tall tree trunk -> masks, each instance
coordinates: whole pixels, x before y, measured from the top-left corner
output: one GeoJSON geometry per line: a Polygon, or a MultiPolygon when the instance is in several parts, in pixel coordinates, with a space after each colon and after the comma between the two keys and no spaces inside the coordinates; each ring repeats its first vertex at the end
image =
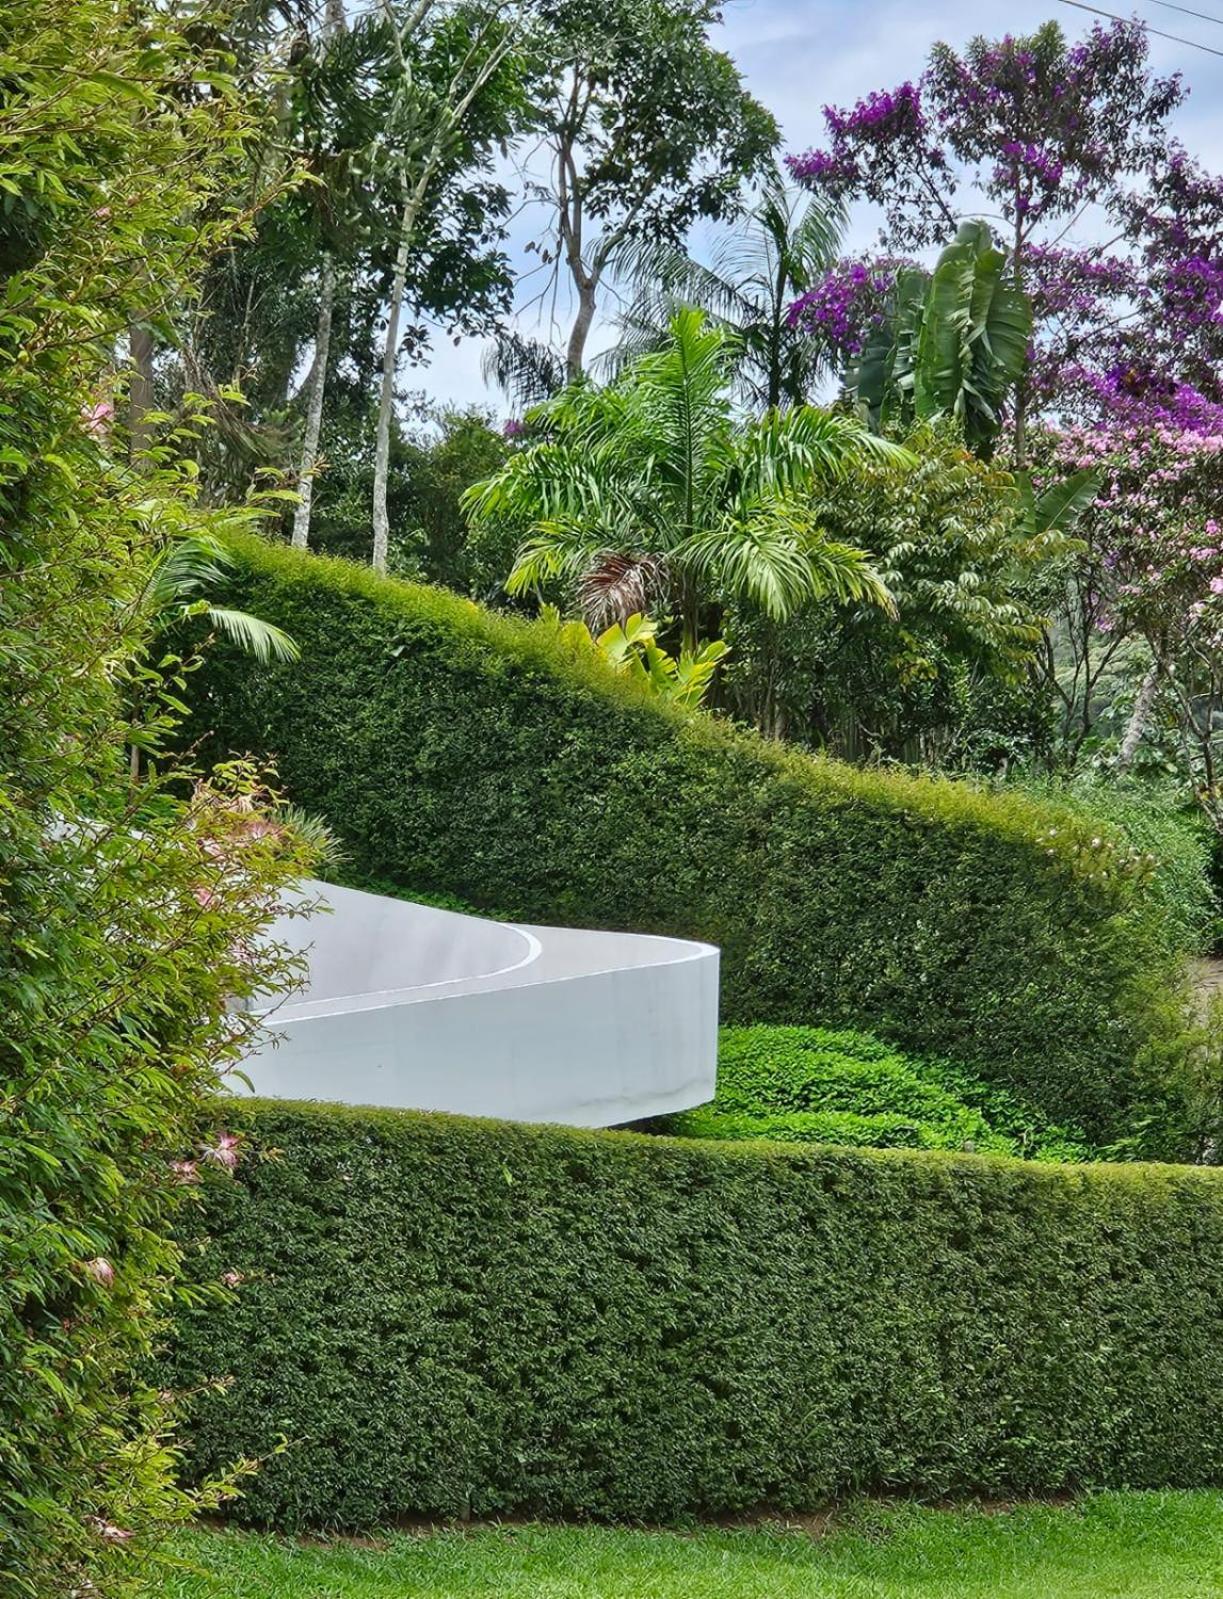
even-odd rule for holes
{"type": "Polygon", "coordinates": [[[1153,662],[1143,679],[1137,694],[1115,764],[1116,774],[1124,774],[1129,770],[1135,757],[1154,705],[1159,682],[1159,667],[1157,662],[1153,662]]]}
{"type": "MultiPolygon", "coordinates": [[[[314,356],[310,377],[305,434],[298,475],[299,503],[295,512],[291,543],[294,548],[308,548],[314,480],[317,463],[328,368],[336,284],[335,266],[330,250],[324,250],[314,356]]],[[[347,24],[343,0],[325,0],[321,35],[325,46],[337,35],[346,31],[347,24]]]]}
{"type": "Polygon", "coordinates": [[[129,418],[129,450],[132,461],[137,463],[152,442],[151,428],[147,420],[148,413],[153,409],[153,375],[154,343],[151,331],[134,323],[129,330],[129,350],[131,373],[128,394],[129,418]]]}
{"type": "Polygon", "coordinates": [[[373,568],[382,574],[387,570],[389,538],[388,489],[390,434],[394,405],[394,390],[410,242],[420,203],[418,191],[405,200],[390,300],[384,346],[377,423],[373,497],[373,568]]]}
{"type": "Polygon", "coordinates": [[[568,381],[573,382],[581,378],[584,370],[584,351],[596,309],[595,283],[592,279],[584,275],[577,281],[578,297],[578,310],[568,343],[566,357],[566,374],[568,381]]]}
{"type": "MultiPolygon", "coordinates": [[[[1013,433],[1014,466],[1022,470],[1026,464],[1026,433],[1028,398],[1027,363],[1026,354],[1016,389],[1014,406],[1013,433]]],[[[1013,276],[1015,289],[1022,294],[1024,290],[1022,253],[1025,241],[1018,191],[1016,197],[1016,216],[1013,249],[1013,276]]]]}
{"type": "Polygon", "coordinates": [[[298,477],[299,502],[295,511],[291,541],[294,548],[304,549],[308,547],[314,480],[317,463],[327,376],[336,284],[336,277],[333,259],[329,252],[324,254],[314,357],[309,390],[305,431],[298,477]]]}

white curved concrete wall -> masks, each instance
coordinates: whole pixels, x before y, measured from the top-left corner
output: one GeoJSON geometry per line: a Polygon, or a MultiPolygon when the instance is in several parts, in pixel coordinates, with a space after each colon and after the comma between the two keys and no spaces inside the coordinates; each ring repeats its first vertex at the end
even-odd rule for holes
{"type": "Polygon", "coordinates": [[[277,940],[309,955],[309,980],[301,992],[266,1015],[267,1040],[241,1063],[256,1095],[400,1107],[587,1126],[611,1125],[700,1104],[714,1097],[717,1047],[718,951],[713,946],[666,938],[503,924],[325,884],[309,884],[305,897],[322,899],[330,910],[307,919],[288,918],[273,930],[277,940]]]}

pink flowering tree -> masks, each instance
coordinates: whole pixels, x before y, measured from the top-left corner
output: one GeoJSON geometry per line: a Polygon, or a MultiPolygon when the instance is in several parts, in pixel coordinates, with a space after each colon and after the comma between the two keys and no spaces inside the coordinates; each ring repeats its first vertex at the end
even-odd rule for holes
{"type": "Polygon", "coordinates": [[[1075,664],[1069,679],[1062,673],[1062,698],[1074,695],[1079,747],[1091,731],[1093,697],[1107,668],[1128,645],[1140,644],[1146,664],[1115,762],[1123,772],[1132,765],[1145,730],[1160,711],[1193,792],[1215,825],[1223,827],[1219,762],[1223,747],[1223,409],[1185,386],[1163,400],[1127,394],[1123,376],[1114,388],[1105,419],[1095,425],[1070,425],[1049,437],[1050,452],[1059,470],[1092,468],[1100,475],[1100,494],[1079,529],[1087,551],[1076,567],[1063,637],[1075,664]],[[1078,638],[1073,637],[1073,615],[1078,614],[1078,638]]]}

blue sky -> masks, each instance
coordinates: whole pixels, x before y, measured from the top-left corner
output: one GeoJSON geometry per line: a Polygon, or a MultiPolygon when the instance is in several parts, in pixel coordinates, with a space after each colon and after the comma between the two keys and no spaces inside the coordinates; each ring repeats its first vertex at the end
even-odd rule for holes
{"type": "MultiPolygon", "coordinates": [[[[1071,37],[1087,31],[1094,18],[1053,0],[1009,0],[1003,5],[982,4],[982,0],[950,0],[928,5],[896,0],[728,0],[720,42],[735,58],[751,91],[779,118],[785,151],[799,151],[821,141],[823,105],[851,103],[875,88],[887,88],[920,74],[930,45],[939,38],[960,47],[976,33],[1028,32],[1054,17],[1071,37]]],[[[1187,147],[1213,168],[1223,167],[1223,59],[1165,39],[1151,38],[1151,65],[1160,72],[1181,71],[1192,92],[1176,118],[1177,132],[1187,147]]],[[[443,402],[485,404],[503,411],[499,396],[485,387],[480,374],[481,342],[465,339],[457,348],[441,335],[430,366],[403,373],[405,384],[443,402]]],[[[1150,26],[1223,50],[1223,25],[1192,18],[1145,0],[1131,13],[1128,5],[1101,0],[1104,9],[1137,15],[1150,26]]],[[[539,223],[539,213],[518,219],[511,234],[510,252],[521,269],[529,264],[521,249],[539,223]]],[[[870,245],[876,221],[864,210],[853,217],[850,247],[870,245]]],[[[535,334],[547,331],[535,308],[521,313],[522,330],[535,334]]],[[[1223,16],[1223,0],[1185,0],[1193,9],[1223,16]]],[[[561,330],[567,326],[567,303],[562,292],[556,311],[561,330]]],[[[528,282],[519,295],[524,304],[534,291],[528,282]]],[[[598,349],[597,328],[590,349],[598,349]]]]}

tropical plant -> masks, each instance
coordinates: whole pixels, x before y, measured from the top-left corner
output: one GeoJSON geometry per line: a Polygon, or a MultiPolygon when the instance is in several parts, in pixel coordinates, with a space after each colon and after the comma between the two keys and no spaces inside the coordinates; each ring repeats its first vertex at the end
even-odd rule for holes
{"type": "Polygon", "coordinates": [[[1005,410],[1023,376],[1032,324],[1031,305],[1007,274],[1007,256],[995,247],[989,227],[983,221],[964,222],[929,274],[911,266],[898,271],[884,314],[874,322],[846,373],[846,389],[876,430],[949,416],[958,419],[969,447],[985,459],[991,455],[1003,424],[1005,410]]]}
{"type": "Polygon", "coordinates": [[[1021,692],[1041,644],[1045,610],[1032,588],[1063,568],[1075,545],[1055,524],[1054,508],[995,462],[981,462],[966,449],[954,422],[921,423],[905,440],[918,465],[902,475],[871,464],[815,499],[813,510],[831,537],[865,551],[896,601],[896,617],[872,607],[806,608],[780,626],[734,604],[726,609],[725,631],[734,651],[726,688],[733,711],[764,730],[856,759],[897,759],[943,764],[969,740],[975,749],[982,712],[990,734],[982,753],[988,757],[1044,740],[1043,695],[1021,692]]]}
{"type": "Polygon", "coordinates": [[[202,617],[213,629],[260,662],[299,660],[300,652],[295,642],[281,629],[242,610],[215,604],[208,596],[208,591],[223,586],[233,560],[222,541],[211,533],[199,532],[172,540],[153,562],[140,601],[152,626],[159,630],[179,621],[202,617]]]}
{"type": "Polygon", "coordinates": [[[635,286],[635,297],[619,318],[622,339],[609,358],[613,370],[620,370],[640,355],[665,344],[671,319],[682,304],[703,308],[711,325],[730,329],[736,336],[735,386],[740,398],[754,410],[809,401],[817,382],[837,371],[837,351],[796,327],[789,308],[836,260],[844,225],[844,209],[838,202],[796,191],[778,166],[766,171],[759,199],[739,216],[715,244],[707,265],[667,238],[632,240],[613,260],[618,274],[635,286]]]}
{"type": "Polygon", "coordinates": [[[575,584],[584,613],[599,623],[651,610],[659,599],[678,620],[684,644],[695,650],[702,630],[702,610],[732,596],[759,606],[767,615],[782,619],[808,600],[824,597],[891,606],[885,585],[861,550],[827,537],[811,507],[812,494],[869,460],[901,467],[913,460],[904,450],[870,434],[853,419],[804,405],[740,423],[729,395],[736,342],[727,330],[709,326],[702,311],[685,307],[673,317],[667,348],[643,356],[607,387],[578,384],[531,413],[541,441],[515,453],[495,476],[469,489],[464,502],[475,523],[505,519],[529,529],[507,583],[510,593],[530,592],[557,578],[575,584]]]}
{"type": "Polygon", "coordinates": [[[697,648],[683,647],[678,657],[671,655],[657,643],[658,624],[639,612],[609,626],[596,637],[582,619],[563,620],[558,607],[542,605],[539,619],[567,642],[580,649],[597,649],[616,671],[639,682],[664,699],[691,707],[699,706],[711,689],[717,668],[730,650],[723,640],[712,640],[697,648]]]}

